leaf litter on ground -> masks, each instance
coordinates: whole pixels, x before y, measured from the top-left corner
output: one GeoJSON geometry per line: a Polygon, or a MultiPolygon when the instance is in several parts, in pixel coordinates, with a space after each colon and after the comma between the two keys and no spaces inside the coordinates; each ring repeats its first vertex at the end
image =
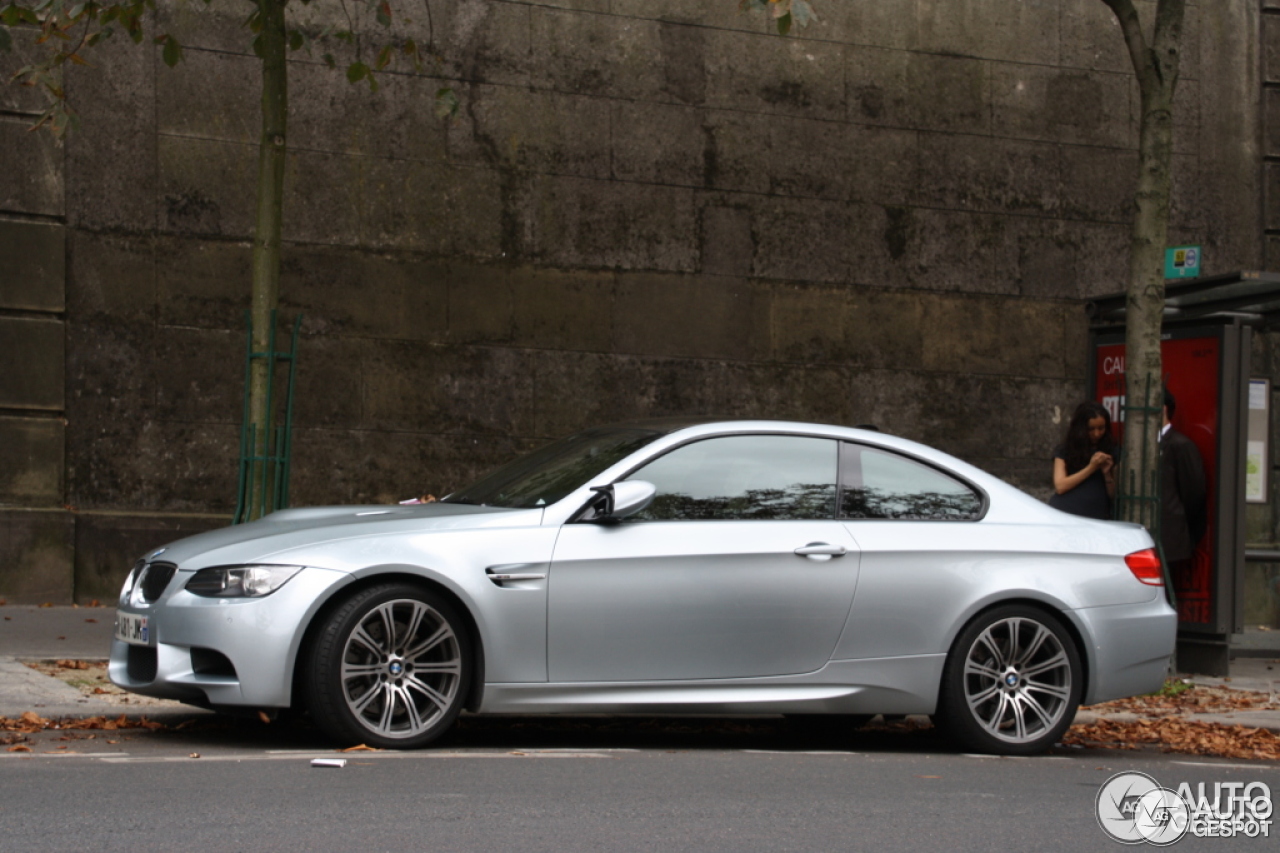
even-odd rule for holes
{"type": "Polygon", "coordinates": [[[1090,706],[1090,710],[1104,715],[1094,723],[1071,726],[1063,739],[1063,744],[1096,748],[1132,750],[1154,747],[1166,752],[1241,759],[1280,760],[1280,735],[1267,729],[1187,718],[1197,714],[1229,714],[1237,712],[1280,711],[1280,697],[1275,692],[1267,693],[1193,684],[1183,679],[1170,679],[1161,691],[1148,695],[1126,698],[1090,706]],[[1105,716],[1117,713],[1136,715],[1139,719],[1118,719],[1105,716]]]}

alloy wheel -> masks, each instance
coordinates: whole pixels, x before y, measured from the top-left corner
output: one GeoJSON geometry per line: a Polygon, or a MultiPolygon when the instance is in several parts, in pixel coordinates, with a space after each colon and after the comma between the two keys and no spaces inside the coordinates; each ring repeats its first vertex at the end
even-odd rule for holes
{"type": "Polygon", "coordinates": [[[1012,744],[1029,744],[1040,740],[1058,727],[1072,707],[1073,687],[1073,668],[1071,659],[1059,635],[1036,618],[1009,617],[990,623],[972,642],[964,659],[963,694],[972,719],[990,736],[1012,744]]]}
{"type": "Polygon", "coordinates": [[[387,739],[412,739],[432,729],[454,706],[462,683],[463,659],[459,639],[448,619],[422,600],[401,598],[381,603],[362,614],[344,640],[339,671],[341,692],[349,712],[366,731],[387,739]]]}

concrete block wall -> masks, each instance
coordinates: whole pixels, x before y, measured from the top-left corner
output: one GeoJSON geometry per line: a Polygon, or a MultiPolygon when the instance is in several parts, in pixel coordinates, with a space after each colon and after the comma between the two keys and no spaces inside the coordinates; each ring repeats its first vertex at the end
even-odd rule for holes
{"type": "Polygon", "coordinates": [[[63,167],[64,146],[47,134],[30,134],[26,128],[39,109],[26,91],[5,90],[0,96],[0,151],[5,152],[5,167],[0,172],[0,519],[0,597],[11,596],[18,600],[66,600],[72,595],[72,523],[65,505],[65,247],[63,167]]]}
{"type": "MultiPolygon", "coordinates": [[[[588,2],[434,0],[430,35],[424,21],[397,25],[440,52],[422,74],[386,71],[375,94],[303,53],[292,56],[282,309],[286,319],[302,311],[293,490],[294,503],[377,502],[451,489],[525,449],[584,426],[636,416],[696,413],[867,423],[942,447],[1041,495],[1049,488],[1049,453],[1086,384],[1085,298],[1123,287],[1138,102],[1122,41],[1106,7],[1095,0],[825,0],[819,23],[783,39],[729,0],[592,0],[588,2]],[[461,113],[442,124],[432,112],[441,85],[457,90],[461,113]]],[[[66,85],[82,123],[62,148],[24,152],[34,177],[0,184],[1,208],[61,227],[64,243],[65,314],[0,318],[64,323],[65,501],[94,522],[74,528],[73,549],[85,535],[146,549],[141,535],[215,523],[233,507],[254,195],[259,67],[242,26],[241,2],[163,3],[165,25],[185,44],[185,62],[169,70],[153,47],[108,41],[91,68],[69,68],[66,85]],[[62,207],[45,212],[38,189],[61,187],[62,207]]],[[[1175,241],[1203,243],[1209,273],[1262,263],[1257,52],[1261,14],[1253,3],[1191,3],[1176,125],[1175,241]]],[[[129,563],[120,544],[111,558],[77,558],[76,595],[107,588],[129,563]]],[[[0,101],[0,135],[36,107],[0,101]]],[[[318,29],[335,8],[319,0],[301,10],[318,29]]]]}

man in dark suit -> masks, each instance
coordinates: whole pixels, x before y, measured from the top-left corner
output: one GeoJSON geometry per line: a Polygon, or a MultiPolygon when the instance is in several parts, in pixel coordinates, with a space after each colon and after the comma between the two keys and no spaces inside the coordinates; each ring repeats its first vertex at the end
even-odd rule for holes
{"type": "Polygon", "coordinates": [[[1164,395],[1163,426],[1160,439],[1162,474],[1162,512],[1161,535],[1165,558],[1174,576],[1190,571],[1195,546],[1206,531],[1206,484],[1202,458],[1195,444],[1185,435],[1172,428],[1171,420],[1176,410],[1176,399],[1166,388],[1164,395]]]}

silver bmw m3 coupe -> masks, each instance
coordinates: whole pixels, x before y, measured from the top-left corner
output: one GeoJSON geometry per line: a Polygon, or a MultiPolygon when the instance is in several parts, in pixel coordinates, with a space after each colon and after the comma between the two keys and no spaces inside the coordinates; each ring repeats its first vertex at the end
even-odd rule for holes
{"type": "Polygon", "coordinates": [[[1061,737],[1078,706],[1159,689],[1174,645],[1176,625],[1152,540],[1140,526],[1064,515],[975,467],[922,445],[869,430],[789,422],[665,420],[593,428],[545,447],[436,502],[424,505],[301,508],[178,541],[143,556],[120,592],[110,679],[127,690],[219,709],[305,709],[335,740],[396,748],[422,747],[446,731],[463,709],[479,713],[675,713],[836,715],[852,727],[874,714],[928,714],[966,749],[1011,755],[1042,751],[1061,737]]]}

